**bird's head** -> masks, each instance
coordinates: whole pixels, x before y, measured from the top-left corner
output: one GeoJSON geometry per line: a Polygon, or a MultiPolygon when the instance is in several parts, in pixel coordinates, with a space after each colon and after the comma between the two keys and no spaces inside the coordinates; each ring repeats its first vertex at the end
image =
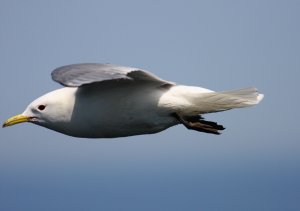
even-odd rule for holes
{"type": "Polygon", "coordinates": [[[56,129],[52,127],[56,125],[58,126],[64,122],[70,120],[74,103],[72,100],[73,98],[69,97],[71,93],[69,92],[68,88],[63,88],[51,92],[44,95],[38,98],[28,105],[24,112],[21,114],[14,116],[10,118],[5,121],[2,127],[6,127],[25,122],[30,122],[42,126],[52,129],[56,129]]]}

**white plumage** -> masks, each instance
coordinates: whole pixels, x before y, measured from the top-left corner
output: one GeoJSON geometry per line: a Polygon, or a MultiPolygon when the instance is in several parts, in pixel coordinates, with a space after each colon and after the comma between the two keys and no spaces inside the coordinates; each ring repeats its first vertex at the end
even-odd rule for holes
{"type": "Polygon", "coordinates": [[[156,133],[174,125],[182,123],[189,129],[215,134],[224,129],[222,125],[205,120],[200,116],[207,113],[223,111],[235,108],[241,108],[256,105],[262,100],[263,95],[258,93],[255,88],[250,88],[224,92],[215,92],[206,88],[179,85],[159,78],[150,73],[140,69],[107,64],[76,64],[62,67],[52,71],[52,79],[68,87],[56,90],[46,94],[32,102],[21,115],[10,118],[4,123],[4,127],[23,122],[31,122],[71,136],[93,138],[109,138],[145,134],[156,133]]]}

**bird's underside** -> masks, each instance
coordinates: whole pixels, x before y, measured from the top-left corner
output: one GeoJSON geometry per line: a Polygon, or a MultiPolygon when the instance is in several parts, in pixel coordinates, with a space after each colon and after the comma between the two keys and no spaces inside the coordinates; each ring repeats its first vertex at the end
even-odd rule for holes
{"type": "Polygon", "coordinates": [[[222,126],[224,125],[220,125],[215,122],[203,120],[205,119],[201,116],[200,115],[187,117],[182,116],[176,113],[174,113],[173,116],[182,124],[188,129],[195,130],[201,132],[214,134],[218,135],[222,134],[218,131],[226,129],[222,126]]]}

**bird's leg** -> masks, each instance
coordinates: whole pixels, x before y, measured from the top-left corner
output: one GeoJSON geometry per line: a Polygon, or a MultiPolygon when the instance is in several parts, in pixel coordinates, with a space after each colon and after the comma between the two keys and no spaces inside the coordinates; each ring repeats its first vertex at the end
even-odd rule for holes
{"type": "Polygon", "coordinates": [[[215,122],[207,121],[203,120],[201,116],[193,117],[183,117],[176,113],[174,113],[173,116],[188,129],[196,130],[197,131],[202,132],[215,134],[219,135],[221,133],[217,130],[224,130],[225,128],[221,125],[219,125],[215,122]]]}

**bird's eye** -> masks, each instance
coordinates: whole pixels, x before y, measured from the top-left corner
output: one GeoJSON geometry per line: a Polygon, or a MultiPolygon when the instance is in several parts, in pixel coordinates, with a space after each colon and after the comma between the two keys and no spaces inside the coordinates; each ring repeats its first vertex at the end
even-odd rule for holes
{"type": "Polygon", "coordinates": [[[38,108],[38,110],[42,111],[47,107],[44,105],[39,105],[38,108]]]}

